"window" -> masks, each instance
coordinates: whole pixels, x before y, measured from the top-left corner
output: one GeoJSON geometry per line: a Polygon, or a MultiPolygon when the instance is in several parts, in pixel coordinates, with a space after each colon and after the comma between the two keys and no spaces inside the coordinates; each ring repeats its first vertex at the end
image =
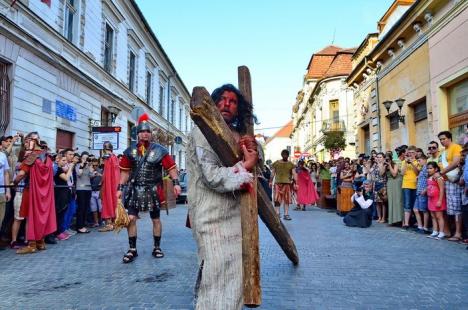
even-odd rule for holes
{"type": "Polygon", "coordinates": [[[104,70],[109,73],[111,73],[112,68],[113,48],[113,42],[114,32],[112,28],[106,23],[105,43],[104,50],[104,70]]]}
{"type": "Polygon", "coordinates": [[[10,111],[11,107],[10,102],[10,79],[8,73],[9,65],[0,61],[0,132],[5,133],[10,121],[10,111]]]}
{"type": "Polygon", "coordinates": [[[188,132],[189,122],[188,116],[186,113],[185,118],[185,130],[186,134],[188,132]]]}
{"type": "Polygon", "coordinates": [[[398,111],[396,111],[386,116],[389,118],[390,124],[390,130],[393,131],[399,129],[399,118],[398,111]]]}
{"type": "Polygon", "coordinates": [[[79,1],[77,0],[66,0],[65,7],[65,12],[64,31],[64,35],[68,41],[73,42],[74,38],[74,30],[75,20],[77,17],[77,12],[76,1],[79,1]]]}
{"type": "Polygon", "coordinates": [[[458,141],[465,133],[465,126],[468,126],[468,79],[466,79],[448,89],[449,99],[449,124],[450,130],[453,135],[453,141],[458,143],[463,144],[464,141],[458,141]]]}
{"type": "Polygon", "coordinates": [[[414,118],[414,122],[417,122],[422,120],[427,119],[427,107],[425,97],[422,101],[414,105],[413,106],[414,118]]]}
{"type": "Polygon", "coordinates": [[[128,79],[129,83],[129,90],[133,92],[134,91],[135,77],[135,72],[136,66],[135,68],[136,62],[136,57],[134,53],[132,52],[130,52],[129,61],[129,75],[128,79]]]}
{"type": "Polygon", "coordinates": [[[104,126],[109,126],[110,124],[111,119],[109,111],[106,108],[102,107],[101,108],[101,126],[106,127],[104,126]]]}
{"type": "Polygon", "coordinates": [[[182,130],[182,109],[183,108],[179,107],[179,126],[178,128],[182,130]]]}
{"type": "Polygon", "coordinates": [[[467,79],[449,89],[450,107],[450,115],[454,115],[468,111],[468,79],[467,79]]]}
{"type": "Polygon", "coordinates": [[[166,104],[166,109],[165,113],[166,111],[165,116],[166,120],[170,121],[170,103],[169,100],[166,104]]]}
{"type": "Polygon", "coordinates": [[[164,88],[165,87],[161,86],[159,88],[159,112],[162,117],[163,114],[164,98],[164,88]]]}
{"type": "Polygon", "coordinates": [[[332,100],[329,102],[330,108],[330,118],[332,123],[331,125],[331,129],[334,130],[339,130],[340,128],[339,104],[338,100],[332,100]]]}
{"type": "Polygon", "coordinates": [[[128,147],[132,146],[132,141],[133,143],[135,146],[136,144],[137,137],[135,125],[131,122],[127,122],[127,145],[128,147]]]}
{"type": "Polygon", "coordinates": [[[147,104],[151,106],[151,102],[152,88],[152,76],[150,72],[148,71],[147,70],[146,79],[146,98],[147,104]]]}
{"type": "Polygon", "coordinates": [[[171,102],[171,106],[170,121],[173,125],[174,124],[175,118],[175,99],[172,99],[171,102]]]}

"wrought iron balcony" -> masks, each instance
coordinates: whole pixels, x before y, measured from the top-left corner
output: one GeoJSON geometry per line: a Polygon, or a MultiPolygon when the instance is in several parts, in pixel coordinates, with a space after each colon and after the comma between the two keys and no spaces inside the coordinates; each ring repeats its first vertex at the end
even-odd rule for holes
{"type": "Polygon", "coordinates": [[[345,120],[329,120],[323,122],[321,131],[324,133],[331,132],[346,132],[345,120]]]}

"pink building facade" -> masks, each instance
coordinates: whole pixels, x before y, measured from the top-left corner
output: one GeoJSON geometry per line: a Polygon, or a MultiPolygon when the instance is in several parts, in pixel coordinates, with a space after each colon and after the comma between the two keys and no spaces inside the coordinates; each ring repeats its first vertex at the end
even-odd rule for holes
{"type": "Polygon", "coordinates": [[[440,21],[440,25],[434,25],[434,31],[429,36],[429,52],[431,103],[432,103],[432,120],[433,132],[436,134],[443,130],[450,130],[454,136],[454,141],[462,144],[467,142],[468,130],[468,9],[468,1],[450,1],[440,14],[446,14],[445,18],[440,21]]]}

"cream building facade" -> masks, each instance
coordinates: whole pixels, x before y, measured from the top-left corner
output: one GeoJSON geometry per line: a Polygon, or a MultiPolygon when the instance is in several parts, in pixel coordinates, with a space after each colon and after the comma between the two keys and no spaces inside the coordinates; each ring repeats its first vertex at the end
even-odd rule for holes
{"type": "Polygon", "coordinates": [[[169,143],[168,147],[181,168],[185,168],[185,152],[186,136],[192,127],[189,112],[190,95],[182,80],[136,4],[134,0],[60,0],[54,1],[20,0],[11,5],[12,1],[0,0],[0,72],[1,96],[0,133],[8,133],[38,131],[51,148],[78,147],[80,151],[92,148],[91,128],[97,126],[120,126],[118,154],[131,143],[130,133],[136,122],[135,116],[130,113],[138,106],[150,115],[153,126],[172,137],[177,137],[177,143],[169,143]]]}
{"type": "Polygon", "coordinates": [[[335,46],[328,46],[312,56],[308,66],[302,90],[298,94],[293,110],[293,130],[292,137],[294,150],[309,155],[311,159],[322,161],[328,160],[333,156],[354,156],[355,150],[355,137],[353,129],[353,92],[346,83],[346,79],[351,71],[351,57],[356,49],[345,49],[335,46]],[[340,152],[332,155],[324,146],[325,132],[342,132],[346,140],[346,148],[340,152]]]}

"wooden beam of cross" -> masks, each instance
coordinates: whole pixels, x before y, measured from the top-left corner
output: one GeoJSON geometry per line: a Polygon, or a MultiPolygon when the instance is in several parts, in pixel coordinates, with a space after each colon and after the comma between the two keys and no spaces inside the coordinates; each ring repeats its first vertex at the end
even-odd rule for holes
{"type": "MultiPolygon", "coordinates": [[[[241,211],[242,243],[243,273],[243,288],[244,304],[248,307],[255,307],[261,304],[260,266],[259,245],[258,217],[257,198],[257,190],[258,186],[256,168],[252,171],[254,178],[252,191],[248,191],[241,195],[241,211]]],[[[248,105],[253,106],[252,98],[251,79],[249,70],[245,65],[238,68],[238,87],[245,100],[248,105]]],[[[254,136],[254,119],[253,118],[245,120],[246,135],[254,136]]]]}

